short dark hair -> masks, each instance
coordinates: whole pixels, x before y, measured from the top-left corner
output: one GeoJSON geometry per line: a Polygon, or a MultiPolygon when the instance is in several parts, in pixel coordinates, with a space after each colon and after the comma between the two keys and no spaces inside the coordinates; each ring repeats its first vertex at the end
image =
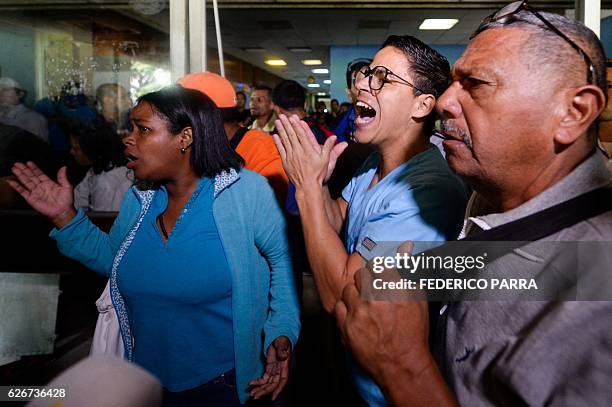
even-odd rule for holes
{"type": "Polygon", "coordinates": [[[260,90],[267,91],[267,92],[270,96],[272,93],[272,88],[266,85],[256,85],[258,86],[254,86],[253,91],[260,90]]]}
{"type": "Polygon", "coordinates": [[[98,174],[109,171],[117,167],[126,165],[127,161],[124,155],[125,146],[113,126],[101,118],[97,118],[90,124],[84,124],[79,121],[69,120],[59,123],[62,130],[68,135],[75,138],[82,152],[92,163],[92,169],[94,174],[98,174]]]}
{"type": "MultiPolygon", "coordinates": [[[[401,36],[391,35],[386,39],[381,48],[382,49],[389,46],[397,49],[404,53],[409,62],[409,69],[412,79],[414,85],[413,90],[413,95],[420,95],[421,93],[433,95],[437,100],[444,92],[448,87],[450,83],[450,65],[447,59],[441,54],[418,39],[412,36],[401,36]]],[[[425,131],[430,132],[433,128],[437,116],[435,110],[432,110],[425,123],[425,131]]]]}
{"type": "Polygon", "coordinates": [[[306,93],[303,87],[297,82],[293,80],[284,80],[277,85],[272,92],[272,97],[273,103],[283,109],[288,110],[299,108],[303,109],[306,98],[306,93]]]}
{"type": "Polygon", "coordinates": [[[237,123],[242,122],[243,118],[240,111],[239,111],[237,107],[229,107],[225,108],[220,108],[224,124],[225,123],[237,123]]]}
{"type": "Polygon", "coordinates": [[[240,95],[239,94],[243,96],[246,101],[247,98],[246,93],[243,91],[238,91],[237,90],[236,95],[240,95]]]}
{"type": "Polygon", "coordinates": [[[424,93],[433,95],[436,99],[440,97],[448,87],[450,83],[450,65],[447,59],[438,52],[418,39],[412,36],[401,36],[391,35],[386,40],[380,49],[390,46],[403,52],[410,62],[410,71],[414,85],[413,91],[416,96],[421,93],[417,88],[423,91],[424,93]]]}
{"type": "Polygon", "coordinates": [[[243,162],[242,158],[232,149],[225,133],[221,112],[210,98],[203,93],[192,89],[187,89],[177,85],[173,85],[140,97],[138,103],[145,102],[149,103],[157,114],[168,123],[168,129],[172,135],[177,135],[184,128],[191,127],[193,136],[191,159],[191,164],[195,172],[200,176],[212,177],[222,172],[232,169],[239,170],[243,162]]]}

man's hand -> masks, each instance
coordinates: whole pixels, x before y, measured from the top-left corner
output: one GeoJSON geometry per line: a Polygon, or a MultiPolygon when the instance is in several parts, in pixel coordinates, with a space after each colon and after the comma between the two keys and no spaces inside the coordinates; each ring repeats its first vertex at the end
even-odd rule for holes
{"type": "Polygon", "coordinates": [[[336,305],[334,312],[345,343],[350,349],[356,360],[378,381],[388,376],[390,372],[394,371],[399,363],[405,363],[417,369],[428,359],[425,355],[429,354],[428,345],[428,307],[426,301],[365,301],[360,298],[362,284],[371,284],[371,275],[366,269],[361,269],[355,275],[355,284],[349,284],[344,288],[341,299],[336,305]]]}
{"type": "Polygon", "coordinates": [[[268,394],[272,393],[272,400],[275,400],[284,388],[288,380],[291,361],[291,343],[288,338],[284,336],[277,337],[268,349],[265,372],[261,378],[252,381],[248,384],[252,387],[250,394],[254,399],[258,399],[268,394]]]}
{"type": "Polygon", "coordinates": [[[445,383],[428,348],[428,305],[426,301],[410,299],[402,301],[365,301],[361,299],[362,284],[372,285],[372,273],[362,268],[355,275],[355,282],[346,286],[343,291],[342,298],[336,305],[334,311],[344,342],[360,365],[368,372],[381,387],[388,401],[393,405],[412,406],[429,405],[452,406],[457,405],[454,397],[445,383]]]}
{"type": "Polygon", "coordinates": [[[323,146],[318,144],[316,138],[307,124],[294,115],[289,118],[281,114],[275,123],[278,134],[272,135],[282,160],[284,169],[292,183],[299,189],[310,183],[315,183],[319,185],[326,183],[334,169],[339,156],[348,144],[344,142],[336,145],[336,137],[332,136],[328,138],[323,146]]]}

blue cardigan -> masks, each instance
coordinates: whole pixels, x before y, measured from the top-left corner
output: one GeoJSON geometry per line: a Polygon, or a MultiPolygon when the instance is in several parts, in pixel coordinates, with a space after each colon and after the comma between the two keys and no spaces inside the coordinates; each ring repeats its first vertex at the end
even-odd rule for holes
{"type": "MultiPolygon", "coordinates": [[[[249,397],[248,382],[263,375],[266,351],[274,339],[280,336],[287,336],[295,347],[300,328],[298,299],[295,287],[287,243],[284,218],[272,191],[264,177],[243,168],[239,173],[233,170],[215,176],[213,214],[232,275],[232,308],[235,364],[238,396],[243,404],[249,397]]],[[[124,254],[128,249],[155,194],[154,190],[141,191],[133,186],[126,194],[117,218],[107,235],[91,223],[82,211],[67,225],[60,229],[52,230],[50,236],[57,241],[59,250],[65,255],[82,263],[93,270],[109,276],[112,300],[118,316],[127,359],[132,361],[133,343],[129,320],[124,301],[117,287],[117,270],[124,254]]]]}

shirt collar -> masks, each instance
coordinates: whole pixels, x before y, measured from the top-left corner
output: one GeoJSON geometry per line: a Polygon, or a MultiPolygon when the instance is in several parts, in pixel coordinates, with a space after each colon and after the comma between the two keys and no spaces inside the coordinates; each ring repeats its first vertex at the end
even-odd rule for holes
{"type": "MultiPolygon", "coordinates": [[[[240,178],[239,172],[232,168],[227,171],[223,171],[215,176],[214,183],[214,199],[224,190],[240,178]]],[[[141,203],[151,200],[156,189],[153,189],[151,185],[144,184],[142,187],[136,186],[132,188],[141,203]]],[[[201,187],[202,183],[200,179],[198,186],[201,187]]]]}
{"type": "Polygon", "coordinates": [[[237,181],[240,177],[238,171],[231,167],[229,171],[223,171],[215,176],[214,195],[215,198],[224,190],[230,185],[237,181]]]}
{"type": "Polygon", "coordinates": [[[508,223],[553,206],[598,188],[612,185],[612,176],[606,165],[607,161],[602,154],[597,151],[579,165],[563,179],[547,189],[521,205],[508,211],[500,213],[488,213],[490,209],[482,197],[475,192],[470,199],[467,206],[463,229],[460,234],[459,238],[463,238],[469,235],[472,231],[476,231],[475,227],[486,230],[508,223]]]}

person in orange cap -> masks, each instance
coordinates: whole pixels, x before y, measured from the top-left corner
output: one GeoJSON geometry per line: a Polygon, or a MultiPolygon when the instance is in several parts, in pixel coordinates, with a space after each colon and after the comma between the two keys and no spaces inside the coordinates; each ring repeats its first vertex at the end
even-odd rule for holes
{"type": "Polygon", "coordinates": [[[230,81],[217,74],[210,72],[190,73],[177,81],[183,87],[200,91],[210,97],[215,103],[222,113],[226,133],[232,147],[245,161],[245,167],[266,177],[275,192],[279,202],[284,203],[287,195],[288,179],[283,168],[281,159],[272,139],[269,135],[259,130],[249,129],[241,125],[241,115],[236,106],[236,93],[230,81]]]}

